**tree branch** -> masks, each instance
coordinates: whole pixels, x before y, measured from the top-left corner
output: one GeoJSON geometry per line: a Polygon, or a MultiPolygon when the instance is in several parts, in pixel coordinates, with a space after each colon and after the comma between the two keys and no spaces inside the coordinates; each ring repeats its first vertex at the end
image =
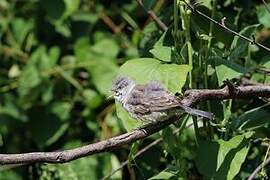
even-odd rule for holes
{"type": "Polygon", "coordinates": [[[225,20],[226,18],[221,19],[221,22],[219,22],[213,19],[202,12],[196,9],[196,7],[195,7],[184,0],[182,0],[192,11],[198,14],[208,20],[219,26],[224,29],[228,32],[234,35],[239,37],[244,40],[250,42],[248,43],[254,44],[267,51],[270,52],[270,48],[267,47],[262,44],[259,43],[254,40],[256,39],[251,39],[241,34],[240,34],[233,30],[229,28],[225,25],[225,20]]]}
{"type": "MultiPolygon", "coordinates": [[[[137,140],[145,138],[157,132],[172,123],[179,119],[179,117],[173,117],[165,121],[147,125],[148,126],[130,132],[95,143],[73,149],[60,151],[56,152],[38,152],[15,154],[0,154],[0,164],[22,164],[38,162],[57,163],[63,163],[67,162],[83,157],[94,154],[100,153],[106,151],[110,151],[115,148],[118,148],[125,144],[131,143],[137,140]]],[[[191,106],[201,101],[209,100],[213,99],[217,100],[228,99],[244,98],[261,97],[270,97],[270,86],[262,85],[258,85],[254,86],[249,86],[237,87],[232,91],[226,86],[221,89],[197,89],[186,91],[185,95],[181,101],[185,106],[191,106]]]]}
{"type": "Polygon", "coordinates": [[[142,1],[143,0],[136,0],[137,2],[145,11],[156,23],[163,31],[166,31],[168,28],[166,24],[165,26],[165,23],[161,21],[161,19],[157,16],[153,10],[147,10],[144,5],[142,1]]]}

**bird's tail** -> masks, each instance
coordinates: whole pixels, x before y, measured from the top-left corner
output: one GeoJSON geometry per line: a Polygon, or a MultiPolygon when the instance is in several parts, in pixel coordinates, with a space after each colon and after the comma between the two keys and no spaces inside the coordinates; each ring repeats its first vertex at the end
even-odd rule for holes
{"type": "Polygon", "coordinates": [[[209,119],[213,119],[214,118],[214,114],[213,113],[200,110],[191,108],[186,106],[181,107],[186,111],[184,112],[186,112],[191,115],[194,115],[204,117],[209,119]]]}

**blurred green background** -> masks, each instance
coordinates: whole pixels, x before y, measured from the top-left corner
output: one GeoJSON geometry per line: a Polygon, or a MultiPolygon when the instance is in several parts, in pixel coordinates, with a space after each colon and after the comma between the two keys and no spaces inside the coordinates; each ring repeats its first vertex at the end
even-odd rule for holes
{"type": "MultiPolygon", "coordinates": [[[[162,72],[170,76],[168,89],[181,93],[181,88],[219,88],[225,79],[235,79],[238,84],[239,77],[246,76],[254,82],[269,83],[270,79],[267,74],[258,72],[258,67],[270,68],[270,53],[265,51],[229,34],[219,27],[212,27],[212,37],[209,36],[209,22],[194,14],[180,15],[190,18],[189,34],[193,50],[194,64],[192,68],[182,64],[188,64],[188,47],[186,31],[182,30],[181,21],[175,22],[174,6],[173,1],[157,0],[143,1],[144,9],[136,1],[126,0],[117,1],[99,0],[0,0],[0,153],[16,153],[38,151],[53,151],[77,147],[111,137],[125,132],[125,127],[116,114],[116,108],[113,100],[109,98],[111,85],[119,71],[119,67],[128,60],[135,59],[133,66],[122,67],[122,72],[135,76],[139,79],[143,79],[145,74],[158,63],[167,64],[158,70],[159,79],[165,81],[162,72]],[[152,9],[169,28],[166,34],[155,24],[145,11],[152,9]],[[200,61],[209,58],[211,53],[212,60],[206,68],[200,61]],[[186,83],[187,72],[192,70],[193,78],[186,83]],[[155,58],[155,62],[148,61],[139,57],[155,58]],[[205,71],[208,84],[204,84],[203,75],[205,71]],[[209,38],[213,40],[208,47],[209,38]]],[[[226,160],[226,163],[239,165],[225,171],[228,177],[233,177],[240,172],[236,178],[246,178],[264,158],[266,147],[246,141],[251,136],[245,132],[256,134],[254,139],[269,137],[269,108],[264,100],[256,98],[254,99],[238,101],[232,105],[232,101],[201,103],[200,108],[210,110],[216,114],[218,121],[213,124],[215,144],[205,141],[197,148],[193,129],[186,129],[180,134],[172,135],[173,127],[140,142],[139,148],[155,140],[161,135],[164,139],[164,143],[157,145],[122,170],[113,175],[111,179],[147,179],[161,172],[160,176],[152,179],[186,178],[190,179],[208,177],[223,175],[224,169],[219,171],[207,163],[210,150],[216,151],[217,143],[225,155],[232,149],[238,147],[240,153],[230,160],[226,160]],[[229,144],[225,141],[236,135],[229,144]],[[261,127],[254,132],[255,127],[261,127]]],[[[130,145],[126,145],[121,149],[87,157],[65,164],[29,164],[21,166],[0,166],[0,179],[100,179],[118,167],[120,163],[129,158],[130,145]]],[[[201,10],[210,16],[214,6],[216,20],[227,16],[226,24],[237,31],[266,45],[270,45],[270,15],[261,2],[248,0],[235,1],[237,0],[215,1],[215,7],[212,1],[208,0],[202,2],[201,10]]],[[[206,132],[202,130],[202,139],[206,139],[206,132]]],[[[224,157],[219,163],[225,161],[224,157]]],[[[185,13],[189,8],[185,7],[185,13]]]]}

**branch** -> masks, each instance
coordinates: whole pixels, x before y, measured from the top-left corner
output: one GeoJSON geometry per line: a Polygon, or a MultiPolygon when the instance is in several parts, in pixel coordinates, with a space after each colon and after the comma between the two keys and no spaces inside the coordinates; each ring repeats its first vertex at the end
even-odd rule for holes
{"type": "Polygon", "coordinates": [[[238,33],[235,31],[229,28],[225,25],[225,18],[226,20],[225,16],[221,21],[222,22],[219,22],[213,19],[202,12],[198,10],[193,6],[189,4],[189,3],[184,0],[182,1],[194,12],[198,14],[208,20],[221,27],[227,31],[228,32],[239,37],[244,40],[250,42],[252,44],[254,44],[267,51],[270,52],[270,48],[267,47],[255,41],[255,39],[251,39],[238,33]]]}
{"type": "Polygon", "coordinates": [[[257,174],[259,171],[270,163],[270,157],[268,157],[265,162],[264,162],[257,167],[252,173],[249,177],[248,180],[250,180],[254,179],[257,174]]]}
{"type": "MultiPolygon", "coordinates": [[[[150,124],[145,127],[114,137],[95,143],[73,149],[60,151],[56,152],[38,152],[15,154],[0,154],[0,164],[22,164],[38,162],[57,163],[63,163],[67,162],[83,157],[90,155],[112,150],[112,149],[121,147],[122,145],[131,143],[137,140],[145,138],[155,133],[169,125],[179,119],[179,117],[173,117],[165,121],[159,122],[154,124],[150,124]]],[[[232,91],[226,86],[221,89],[217,89],[209,90],[211,89],[192,90],[186,91],[185,95],[181,101],[185,106],[191,106],[201,101],[209,100],[213,99],[217,100],[228,99],[244,98],[261,97],[270,97],[270,86],[260,85],[255,86],[233,87],[236,88],[232,91]]]]}
{"type": "MultiPolygon", "coordinates": [[[[142,155],[142,154],[163,141],[163,138],[159,138],[157,139],[140,150],[134,155],[134,159],[142,155]]],[[[122,169],[124,166],[128,165],[129,161],[128,159],[122,163],[121,164],[118,168],[112,171],[107,175],[102,178],[103,180],[108,179],[118,171],[122,169]]],[[[176,129],[173,133],[174,134],[178,133],[181,129],[182,128],[180,128],[176,129]]],[[[188,125],[184,128],[189,128],[194,125],[193,124],[193,123],[192,123],[188,125]]]]}
{"type": "Polygon", "coordinates": [[[267,2],[266,4],[265,0],[262,0],[263,3],[265,7],[269,14],[270,14],[270,7],[269,9],[267,2]]]}
{"type": "Polygon", "coordinates": [[[144,5],[142,1],[143,0],[137,0],[137,2],[147,13],[157,24],[163,31],[166,31],[168,29],[167,25],[164,24],[161,20],[155,13],[153,10],[147,10],[144,5]]]}

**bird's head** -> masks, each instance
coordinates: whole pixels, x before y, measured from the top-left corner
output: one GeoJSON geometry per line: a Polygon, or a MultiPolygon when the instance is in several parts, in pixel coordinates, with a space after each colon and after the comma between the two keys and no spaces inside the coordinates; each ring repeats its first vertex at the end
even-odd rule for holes
{"type": "Polygon", "coordinates": [[[131,91],[134,86],[135,86],[135,82],[129,78],[127,77],[118,77],[113,84],[112,87],[111,91],[113,92],[113,95],[116,100],[122,103],[128,96],[128,95],[131,91]]]}

